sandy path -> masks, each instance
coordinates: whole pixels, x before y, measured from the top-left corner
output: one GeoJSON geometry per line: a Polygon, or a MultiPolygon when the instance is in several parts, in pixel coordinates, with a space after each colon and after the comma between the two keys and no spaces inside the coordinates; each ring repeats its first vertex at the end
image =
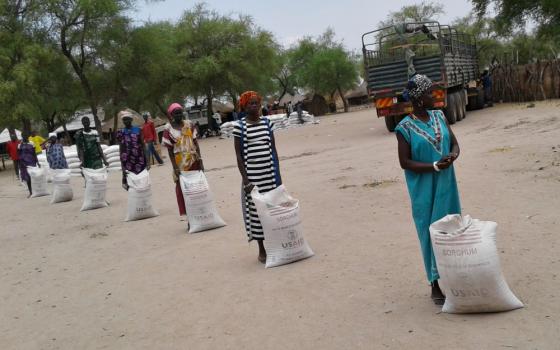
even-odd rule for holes
{"type": "Polygon", "coordinates": [[[3,217],[0,243],[0,349],[425,349],[446,347],[452,349],[557,349],[560,330],[559,274],[560,174],[560,101],[550,101],[529,109],[524,105],[502,105],[473,113],[453,127],[463,150],[456,167],[464,213],[499,222],[498,243],[506,281],[527,307],[513,312],[485,315],[442,315],[430,300],[402,171],[397,164],[395,136],[386,132],[384,124],[371,110],[322,118],[321,124],[277,133],[283,180],[290,192],[301,201],[306,236],[317,256],[295,264],[266,270],[256,260],[256,244],[247,245],[240,215],[239,182],[231,140],[203,140],[201,144],[210,183],[222,215],[229,225],[221,229],[193,235],[186,234],[184,222],[179,222],[169,166],[155,168],[151,171],[157,209],[163,214],[155,219],[124,223],[127,198],[117,174],[111,175],[108,197],[111,208],[79,213],[83,197],[82,180],[73,178],[75,201],[49,206],[49,197],[28,200],[9,172],[0,172],[0,211],[3,217]]]}

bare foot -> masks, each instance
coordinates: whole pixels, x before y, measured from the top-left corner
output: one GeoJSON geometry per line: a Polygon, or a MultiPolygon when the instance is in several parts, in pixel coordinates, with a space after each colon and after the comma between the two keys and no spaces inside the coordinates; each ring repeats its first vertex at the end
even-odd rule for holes
{"type": "Polygon", "coordinates": [[[259,262],[264,264],[265,262],[266,264],[266,252],[262,253],[259,253],[258,260],[259,262]]]}
{"type": "Polygon", "coordinates": [[[29,198],[30,198],[32,194],[30,194],[26,197],[29,198]]]}

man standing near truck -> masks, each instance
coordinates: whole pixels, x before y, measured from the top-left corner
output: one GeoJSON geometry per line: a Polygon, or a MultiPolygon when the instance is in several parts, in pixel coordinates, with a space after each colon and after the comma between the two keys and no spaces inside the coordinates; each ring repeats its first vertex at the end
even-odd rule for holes
{"type": "Polygon", "coordinates": [[[145,122],[142,128],[143,141],[144,141],[146,149],[146,158],[150,164],[152,155],[154,156],[159,165],[163,165],[163,161],[155,148],[155,144],[157,144],[158,139],[156,130],[153,121],[150,120],[150,114],[148,113],[143,114],[143,118],[145,122]]]}
{"type": "Polygon", "coordinates": [[[492,95],[492,81],[491,77],[489,73],[489,69],[487,66],[484,70],[483,74],[481,75],[481,79],[484,91],[484,96],[485,102],[489,108],[490,107],[493,106],[492,95]]]}

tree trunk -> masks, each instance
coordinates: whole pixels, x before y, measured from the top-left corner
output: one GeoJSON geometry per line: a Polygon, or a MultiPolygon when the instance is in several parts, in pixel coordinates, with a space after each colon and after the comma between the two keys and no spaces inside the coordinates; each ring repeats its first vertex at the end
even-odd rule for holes
{"type": "Polygon", "coordinates": [[[22,132],[24,132],[28,134],[31,132],[31,124],[29,119],[25,117],[21,117],[22,125],[22,132]]]}
{"type": "Polygon", "coordinates": [[[72,140],[68,130],[67,131],[66,122],[63,122],[62,125],[65,135],[67,141],[67,145],[71,145],[72,144],[72,140]]]}
{"type": "Polygon", "coordinates": [[[339,86],[338,88],[338,92],[343,102],[344,108],[344,112],[348,112],[348,102],[344,96],[344,95],[339,86]]]}
{"type": "MultiPolygon", "coordinates": [[[[83,68],[76,60],[72,54],[71,49],[67,46],[66,35],[67,27],[63,27],[61,30],[61,35],[60,39],[61,47],[63,54],[68,60],[71,64],[75,72],[79,78],[86,97],[88,100],[90,108],[94,118],[95,126],[100,136],[102,132],[101,126],[101,122],[98,117],[97,112],[97,103],[92,90],[91,86],[87,77],[84,72],[83,68]]],[[[85,52],[83,46],[81,52],[85,52]]]]}
{"type": "Polygon", "coordinates": [[[57,113],[55,110],[51,116],[44,119],[45,125],[46,123],[47,130],[49,133],[55,130],[55,118],[57,113]]]}
{"type": "Polygon", "coordinates": [[[208,124],[208,128],[212,128],[211,127],[213,124],[211,119],[212,119],[213,112],[212,108],[213,108],[212,104],[213,98],[212,93],[213,92],[209,91],[207,97],[207,114],[208,124]]]}
{"type": "Polygon", "coordinates": [[[239,103],[237,98],[237,94],[235,93],[229,92],[229,94],[232,100],[233,108],[234,106],[234,111],[237,112],[238,110],[238,103],[239,103]]]}
{"type": "Polygon", "coordinates": [[[281,94],[278,100],[279,101],[281,101],[284,96],[285,96],[287,92],[287,88],[285,87],[284,86],[281,94]]]}
{"type": "Polygon", "coordinates": [[[161,104],[159,101],[156,101],[155,104],[163,115],[165,116],[163,117],[169,117],[167,116],[167,112],[166,110],[161,104]]]}

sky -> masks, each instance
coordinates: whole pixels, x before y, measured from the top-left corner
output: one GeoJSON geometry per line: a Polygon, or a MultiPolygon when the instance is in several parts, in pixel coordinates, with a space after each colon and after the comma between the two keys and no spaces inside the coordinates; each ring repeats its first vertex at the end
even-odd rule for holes
{"type": "MultiPolygon", "coordinates": [[[[347,49],[361,51],[361,34],[376,29],[378,23],[385,18],[391,12],[397,11],[403,6],[421,3],[421,1],[391,0],[371,0],[367,1],[353,0],[284,0],[276,1],[236,0],[206,0],[208,7],[224,14],[242,14],[252,16],[258,26],[273,33],[279,42],[286,46],[296,43],[298,39],[304,36],[317,36],[324,32],[330,26],[336,34],[336,39],[343,42],[347,49]]],[[[185,10],[191,8],[200,1],[176,0],[165,0],[163,1],[138,1],[136,10],[130,14],[137,22],[168,20],[177,21],[185,10]]],[[[448,24],[454,19],[468,15],[472,8],[470,0],[448,0],[443,2],[445,13],[438,19],[441,24],[448,24]]]]}

